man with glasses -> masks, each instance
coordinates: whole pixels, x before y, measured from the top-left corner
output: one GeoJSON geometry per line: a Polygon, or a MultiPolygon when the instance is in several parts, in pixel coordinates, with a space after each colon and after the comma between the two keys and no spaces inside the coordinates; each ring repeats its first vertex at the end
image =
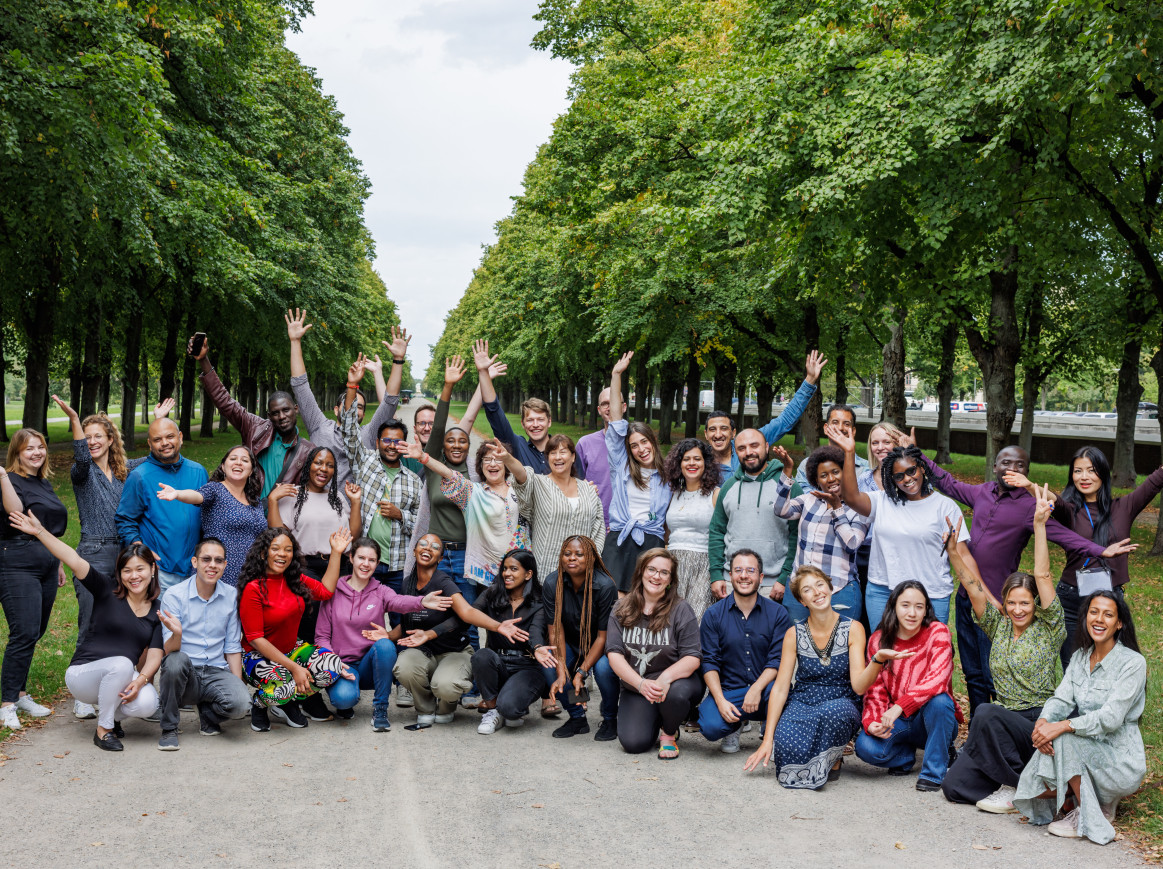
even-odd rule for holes
{"type": "MultiPolygon", "coordinates": [[[[838,426],[845,435],[856,438],[856,417],[854,409],[845,404],[834,404],[829,409],[826,419],[826,424],[838,426]]],[[[806,472],[807,457],[798,465],[795,481],[804,492],[816,491],[816,487],[808,482],[806,472]]],[[[869,467],[868,460],[856,454],[854,460],[857,471],[857,477],[861,478],[861,471],[869,467]]],[[[807,451],[809,455],[816,446],[808,444],[807,451]]],[[[830,441],[834,447],[835,442],[830,441]]]]}
{"type": "MultiPolygon", "coordinates": [[[[428,402],[415,409],[413,421],[416,436],[420,443],[421,447],[426,447],[430,438],[433,428],[436,412],[436,408],[428,402]]],[[[404,455],[401,459],[403,466],[417,474],[423,481],[425,474],[425,470],[421,462],[404,455]]]]}
{"type": "Polygon", "coordinates": [[[758,594],[764,570],[762,558],[753,550],[741,549],[732,554],[729,573],[733,593],[709,607],[704,614],[701,625],[702,673],[709,693],[699,706],[699,725],[702,735],[711,742],[722,740],[720,748],[725,753],[739,752],[740,728],[743,721],[765,720],[767,703],[780,664],[784,637],[793,624],[784,607],[758,594]]]}
{"type": "MultiPolygon", "coordinates": [[[[597,411],[604,424],[600,430],[584,436],[576,442],[575,465],[579,476],[594,484],[598,491],[603,507],[607,528],[609,524],[609,510],[612,497],[612,490],[605,433],[610,421],[610,391],[608,387],[599,392],[597,411]]],[[[626,415],[627,405],[623,400],[622,407],[622,417],[626,415]]]]}
{"type": "Polygon", "coordinates": [[[241,628],[238,613],[236,588],[219,581],[226,567],[226,549],[218,538],[208,537],[199,542],[191,562],[196,574],[166,590],[162,598],[160,615],[165,655],[159,672],[160,717],[162,732],[157,748],[164,751],[179,750],[178,729],[181,706],[197,704],[201,736],[220,735],[222,720],[243,718],[250,709],[250,697],[242,678],[241,628]]]}

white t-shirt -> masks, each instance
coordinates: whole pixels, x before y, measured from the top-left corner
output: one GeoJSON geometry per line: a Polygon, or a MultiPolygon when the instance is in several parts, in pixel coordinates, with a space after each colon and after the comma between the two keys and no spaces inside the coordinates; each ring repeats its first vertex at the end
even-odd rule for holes
{"type": "Polygon", "coordinates": [[[651,479],[659,474],[657,470],[651,470],[644,473],[647,485],[645,489],[639,489],[629,478],[626,487],[629,517],[628,525],[632,526],[637,521],[647,522],[650,514],[651,493],[650,484],[651,479]]]}
{"type": "MultiPolygon", "coordinates": [[[[875,530],[872,539],[867,581],[893,589],[902,582],[911,579],[920,581],[932,599],[942,599],[950,596],[954,588],[948,558],[941,540],[948,531],[947,517],[955,528],[962,513],[954,501],[937,492],[917,501],[894,502],[884,491],[868,492],[872,507],[870,516],[875,530]]],[[[957,539],[968,540],[970,536],[968,525],[963,522],[957,539]]]]}

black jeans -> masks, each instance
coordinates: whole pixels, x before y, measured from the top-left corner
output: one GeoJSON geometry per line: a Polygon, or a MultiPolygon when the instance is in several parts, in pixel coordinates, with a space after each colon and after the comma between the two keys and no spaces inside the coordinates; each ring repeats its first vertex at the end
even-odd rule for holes
{"type": "Polygon", "coordinates": [[[548,690],[540,665],[533,659],[520,655],[501,654],[487,647],[473,654],[471,661],[473,676],[484,701],[496,700],[496,708],[503,718],[510,720],[523,718],[532,702],[548,695],[548,690]]]}
{"type": "Polygon", "coordinates": [[[955,597],[955,618],[958,651],[967,689],[971,719],[979,705],[991,703],[994,689],[989,664],[989,660],[992,644],[988,637],[974,621],[972,604],[967,595],[957,593],[955,597]]]}
{"type": "MultiPolygon", "coordinates": [[[[1062,646],[1060,655],[1064,673],[1067,668],[1071,657],[1075,649],[1075,635],[1079,619],[1079,611],[1081,600],[1076,586],[1072,586],[1060,581],[1056,589],[1057,595],[1063,607],[1066,632],[1066,638],[1062,646]]],[[[1123,586],[1114,587],[1114,592],[1118,599],[1123,601],[1123,586]]]]}
{"type": "Polygon", "coordinates": [[[623,686],[620,693],[618,717],[618,739],[626,753],[642,753],[650,750],[658,737],[660,729],[664,732],[674,734],[691,713],[691,709],[701,701],[704,688],[702,677],[696,673],[688,677],[675,680],[671,685],[664,700],[659,704],[651,703],[638,693],[623,686]]]}
{"type": "Polygon", "coordinates": [[[16,539],[0,543],[0,603],[8,623],[9,635],[0,670],[0,701],[6,703],[15,702],[26,685],[36,645],[47,629],[58,587],[57,582],[59,563],[39,541],[16,539]]]}

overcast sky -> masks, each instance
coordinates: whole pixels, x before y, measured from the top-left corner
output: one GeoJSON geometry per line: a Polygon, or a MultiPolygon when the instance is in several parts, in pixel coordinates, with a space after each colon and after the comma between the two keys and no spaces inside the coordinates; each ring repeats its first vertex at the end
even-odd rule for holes
{"type": "Polygon", "coordinates": [[[511,211],[510,197],[520,193],[524,169],[551,132],[552,121],[565,110],[570,66],[528,46],[539,25],[532,20],[537,0],[315,0],[315,15],[304,21],[301,34],[288,33],[288,46],[319,73],[325,92],[334,96],[351,132],[350,142],[373,186],[365,217],[376,244],[376,266],[400,312],[402,322],[415,336],[410,349],[415,375],[422,376],[446,315],[458,302],[481,255],[481,245],[495,240],[493,224],[511,211]]]}

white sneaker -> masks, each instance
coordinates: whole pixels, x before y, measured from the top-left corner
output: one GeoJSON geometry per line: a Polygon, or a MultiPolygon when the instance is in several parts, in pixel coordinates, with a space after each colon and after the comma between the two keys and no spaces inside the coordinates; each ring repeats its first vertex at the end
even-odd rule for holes
{"type": "Polygon", "coordinates": [[[42,718],[51,715],[52,709],[44,706],[36,702],[31,695],[26,694],[19,696],[15,704],[16,708],[33,717],[42,718]]]}
{"type": "Polygon", "coordinates": [[[721,740],[720,749],[724,753],[737,753],[740,749],[740,733],[737,731],[727,735],[721,740]]]}
{"type": "Polygon", "coordinates": [[[740,731],[736,731],[744,733],[749,732],[753,729],[752,721],[748,720],[743,723],[740,731]]]}
{"type": "Polygon", "coordinates": [[[504,721],[505,726],[511,728],[519,728],[525,725],[525,718],[509,719],[505,718],[504,721]]]}
{"type": "Polygon", "coordinates": [[[451,713],[439,714],[434,714],[434,723],[439,724],[446,724],[451,723],[454,719],[456,713],[449,712],[451,713]]]}
{"type": "Polygon", "coordinates": [[[992,813],[1003,814],[1017,812],[1017,809],[1013,806],[1012,801],[1016,793],[1016,788],[1009,786],[1001,786],[994,792],[976,803],[976,807],[980,810],[992,813]]]}
{"type": "Polygon", "coordinates": [[[477,729],[478,734],[487,735],[491,735],[499,728],[504,726],[504,722],[499,712],[495,708],[487,710],[482,717],[477,729]]]}
{"type": "Polygon", "coordinates": [[[19,719],[15,705],[5,705],[0,708],[0,727],[6,728],[14,730],[21,729],[22,725],[19,719]]]}
{"type": "Polygon", "coordinates": [[[1081,838],[1078,829],[1080,810],[1076,808],[1061,819],[1050,823],[1046,830],[1052,835],[1067,838],[1081,838]]]}
{"type": "Polygon", "coordinates": [[[1104,805],[1100,803],[1100,808],[1107,821],[1113,824],[1118,804],[1120,800],[1116,799],[1111,803],[1104,805]]]}
{"type": "Polygon", "coordinates": [[[417,715],[417,724],[421,726],[431,726],[434,722],[436,718],[435,714],[425,714],[421,713],[417,715]]]}
{"type": "Polygon", "coordinates": [[[474,709],[478,707],[481,701],[481,697],[479,693],[475,694],[464,694],[459,701],[462,708],[470,709],[474,709]]]}
{"type": "Polygon", "coordinates": [[[398,684],[396,702],[398,707],[403,708],[409,708],[413,706],[413,698],[412,693],[401,685],[398,684]]]}
{"type": "Polygon", "coordinates": [[[97,709],[92,705],[75,699],[74,704],[74,714],[77,719],[92,719],[97,717],[97,709]]]}

